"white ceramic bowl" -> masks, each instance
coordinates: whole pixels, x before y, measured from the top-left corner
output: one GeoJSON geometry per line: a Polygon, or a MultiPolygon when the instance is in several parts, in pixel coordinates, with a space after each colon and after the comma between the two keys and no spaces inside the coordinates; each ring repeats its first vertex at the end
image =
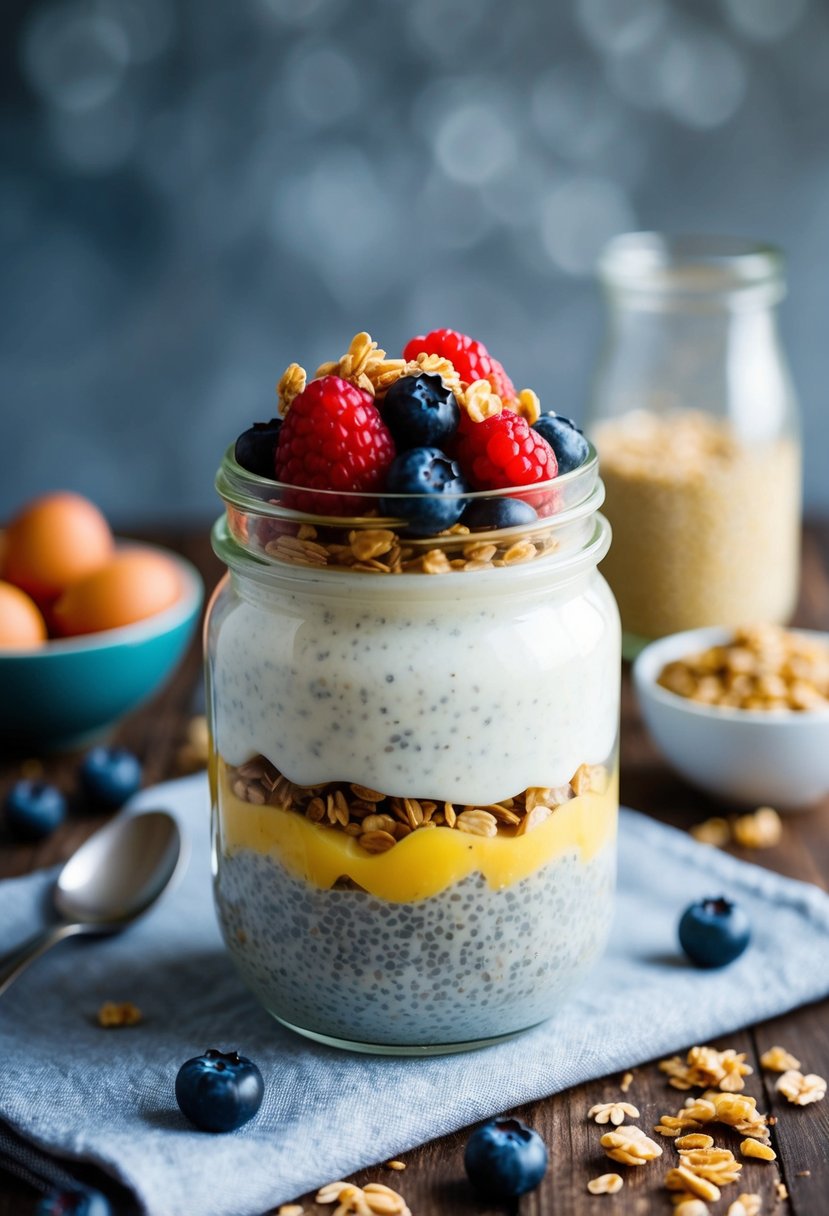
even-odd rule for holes
{"type": "MultiPolygon", "coordinates": [[[[703,705],[658,686],[657,678],[667,663],[731,640],[734,630],[723,628],[705,628],[673,634],[647,645],[633,664],[634,686],[647,728],[663,755],[688,782],[731,803],[750,806],[770,805],[779,810],[804,810],[829,793],[829,710],[797,711],[778,710],[756,711],[703,705]]],[[[829,643],[829,634],[811,634],[829,643]]]]}

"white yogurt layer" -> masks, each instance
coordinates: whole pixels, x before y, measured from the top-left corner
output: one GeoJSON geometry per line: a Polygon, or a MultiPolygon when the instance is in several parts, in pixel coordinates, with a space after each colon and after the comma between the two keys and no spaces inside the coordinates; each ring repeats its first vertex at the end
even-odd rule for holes
{"type": "Polygon", "coordinates": [[[336,780],[363,784],[383,793],[483,805],[532,787],[566,784],[581,763],[604,763],[614,748],[618,725],[619,625],[615,602],[603,579],[594,571],[551,589],[549,574],[526,568],[442,576],[331,575],[298,593],[289,586],[260,588],[248,577],[237,589],[244,594],[223,619],[216,648],[212,693],[217,748],[227,762],[235,766],[260,753],[296,784],[309,785],[336,780]]]}

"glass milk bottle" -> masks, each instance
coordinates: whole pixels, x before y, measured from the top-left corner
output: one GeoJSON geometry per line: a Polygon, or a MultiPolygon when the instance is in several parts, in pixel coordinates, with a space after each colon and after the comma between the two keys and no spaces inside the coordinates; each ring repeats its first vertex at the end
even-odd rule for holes
{"type": "Polygon", "coordinates": [[[628,658],[650,639],[698,626],[787,621],[794,608],[798,586],[801,500],[801,459],[798,409],[777,327],[776,308],[785,291],[783,260],[776,248],[740,240],[700,236],[673,238],[654,233],[631,233],[612,240],[601,258],[599,273],[608,308],[607,336],[597,375],[588,429],[599,453],[614,541],[602,568],[619,602],[628,658]]]}

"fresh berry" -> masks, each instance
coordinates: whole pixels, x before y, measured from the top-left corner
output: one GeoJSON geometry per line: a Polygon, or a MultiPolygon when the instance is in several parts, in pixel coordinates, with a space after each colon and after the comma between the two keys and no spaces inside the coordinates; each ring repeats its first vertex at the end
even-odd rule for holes
{"type": "Polygon", "coordinates": [[[262,477],[273,479],[275,468],[275,453],[282,422],[281,418],[274,418],[269,421],[255,423],[238,437],[235,444],[235,459],[241,467],[262,477]]]}
{"type": "Polygon", "coordinates": [[[35,1216],[112,1216],[112,1209],[104,1194],[94,1190],[76,1191],[55,1191],[47,1192],[40,1200],[35,1210],[35,1216]]]}
{"type": "Polygon", "coordinates": [[[547,1148],[540,1135],[516,1119],[494,1119],[474,1131],[466,1144],[464,1159],[465,1169],[472,1185],[487,1200],[509,1200],[524,1194],[538,1186],[546,1171],[548,1160],[547,1148]]]}
{"type": "Polygon", "coordinates": [[[199,1128],[206,1131],[223,1132],[235,1130],[253,1118],[260,1108],[264,1093],[264,1082],[258,1066],[236,1052],[224,1053],[211,1048],[201,1056],[186,1061],[178,1071],[175,1084],[175,1096],[182,1113],[199,1128]]]}
{"type": "Polygon", "coordinates": [[[395,454],[394,442],[369,393],[336,376],[326,376],[312,381],[294,399],[282,424],[275,459],[275,470],[277,479],[292,486],[342,492],[338,494],[289,494],[285,503],[296,509],[327,514],[357,513],[361,505],[355,495],[380,489],[395,454]]]}
{"type": "Polygon", "coordinates": [[[22,779],[14,783],[6,797],[4,805],[5,821],[13,834],[26,839],[40,839],[51,833],[65,818],[67,811],[66,799],[59,789],[44,782],[22,779]]]}
{"type": "Polygon", "coordinates": [[[445,530],[457,522],[466,504],[465,496],[469,489],[456,462],[439,449],[431,447],[409,449],[397,456],[390,467],[386,482],[387,494],[418,495],[410,498],[382,498],[381,509],[384,514],[407,520],[407,532],[414,535],[429,536],[445,530]]]}
{"type": "Polygon", "coordinates": [[[88,753],[81,764],[79,776],[83,793],[92,804],[108,809],[118,809],[141,787],[142,767],[135,755],[126,749],[97,746],[88,753]]]}
{"type": "Polygon", "coordinates": [[[399,451],[416,447],[441,447],[456,432],[460,419],[460,410],[454,395],[437,375],[402,376],[388,388],[382,408],[382,416],[391,433],[399,451]]]}
{"type": "Polygon", "coordinates": [[[456,331],[446,328],[434,330],[425,335],[413,338],[404,348],[403,357],[413,362],[421,352],[449,359],[463,382],[468,383],[483,379],[488,379],[493,389],[504,401],[517,397],[514,387],[499,361],[493,358],[482,343],[456,331]]]}
{"type": "Polygon", "coordinates": [[[550,411],[539,418],[533,425],[533,429],[545,438],[554,451],[557,460],[559,476],[567,473],[580,466],[586,460],[589,450],[589,445],[583,434],[573,421],[550,411]]]}
{"type": "Polygon", "coordinates": [[[723,897],[707,898],[691,904],[684,912],[679,923],[679,942],[686,954],[697,966],[705,968],[719,968],[732,962],[744,952],[749,943],[751,931],[747,915],[739,905],[723,897]]]}
{"type": "Polygon", "coordinates": [[[480,422],[473,422],[467,414],[462,417],[456,441],[457,458],[463,471],[474,488],[497,490],[518,486],[532,485],[554,478],[557,473],[557,462],[553,450],[544,438],[532,429],[526,419],[505,408],[500,414],[489,417],[480,422]]]}
{"type": "Polygon", "coordinates": [[[500,529],[529,524],[537,519],[537,511],[531,506],[522,500],[509,497],[489,497],[470,501],[459,521],[474,531],[500,529]]]}

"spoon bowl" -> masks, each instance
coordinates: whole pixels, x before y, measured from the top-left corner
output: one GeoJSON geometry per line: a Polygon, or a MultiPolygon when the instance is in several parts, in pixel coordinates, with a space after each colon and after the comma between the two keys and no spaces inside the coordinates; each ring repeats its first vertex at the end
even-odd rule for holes
{"type": "Polygon", "coordinates": [[[107,925],[116,930],[139,916],[151,906],[170,882],[182,858],[182,839],[176,820],[165,811],[155,810],[113,819],[89,838],[65,864],[57,879],[53,899],[56,910],[63,919],[95,926],[101,932],[107,925]]]}
{"type": "Polygon", "coordinates": [[[36,959],[57,943],[70,936],[108,934],[120,931],[148,910],[169,886],[174,877],[184,866],[186,855],[185,843],[176,820],[164,810],[150,811],[118,816],[93,834],[65,864],[58,877],[53,894],[53,904],[60,920],[43,929],[0,959],[0,995],[36,959]]]}

